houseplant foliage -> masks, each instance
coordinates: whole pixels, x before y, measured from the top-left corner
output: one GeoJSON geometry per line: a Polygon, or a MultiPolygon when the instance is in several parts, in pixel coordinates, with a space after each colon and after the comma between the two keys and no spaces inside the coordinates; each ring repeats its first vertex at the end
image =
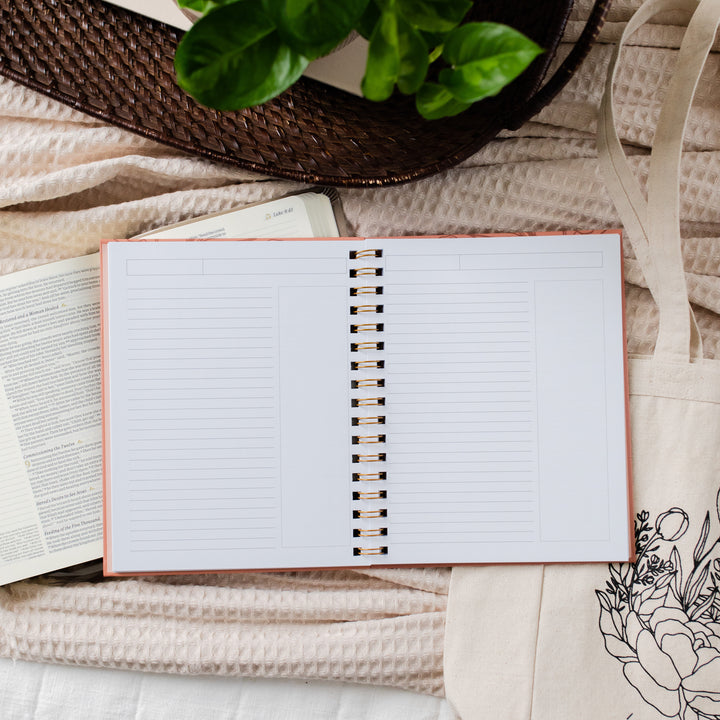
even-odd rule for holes
{"type": "Polygon", "coordinates": [[[374,101],[387,100],[395,91],[415,97],[418,111],[424,118],[433,119],[456,115],[481,99],[495,95],[517,76],[543,51],[537,44],[509,26],[486,22],[462,22],[472,5],[471,0],[178,0],[180,6],[203,14],[180,42],[174,60],[179,85],[200,103],[221,110],[235,110],[262,104],[286,90],[301,76],[310,61],[327,54],[355,32],[369,40],[367,64],[362,85],[363,96],[374,101]]]}

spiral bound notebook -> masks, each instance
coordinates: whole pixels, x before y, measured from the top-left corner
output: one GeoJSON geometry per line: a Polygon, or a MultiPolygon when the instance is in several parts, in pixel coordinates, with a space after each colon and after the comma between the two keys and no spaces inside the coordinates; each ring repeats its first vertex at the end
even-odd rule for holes
{"type": "Polygon", "coordinates": [[[630,557],[628,456],[621,244],[619,233],[541,235],[537,236],[223,241],[108,241],[102,244],[105,564],[106,574],[505,562],[620,561],[630,557]]]}

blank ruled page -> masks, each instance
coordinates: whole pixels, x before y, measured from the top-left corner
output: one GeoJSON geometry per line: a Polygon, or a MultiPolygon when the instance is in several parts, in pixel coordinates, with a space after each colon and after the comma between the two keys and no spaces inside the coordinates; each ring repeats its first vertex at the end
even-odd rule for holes
{"type": "Polygon", "coordinates": [[[618,236],[576,236],[571,237],[403,239],[379,241],[384,256],[383,321],[386,439],[388,564],[624,559],[628,551],[628,526],[621,274],[618,236]]]}
{"type": "Polygon", "coordinates": [[[348,371],[347,264],[349,242],[132,242],[107,244],[106,353],[107,373],[105,418],[110,427],[109,503],[111,570],[118,572],[319,566],[351,563],[348,422],[348,371]]]}
{"type": "Polygon", "coordinates": [[[395,540],[426,542],[430,533],[453,536],[460,532],[489,541],[533,539],[538,487],[534,481],[537,457],[535,386],[531,291],[525,283],[486,282],[474,284],[425,284],[419,293],[411,284],[386,288],[386,376],[392,461],[399,465],[392,473],[392,515],[395,540]]]}

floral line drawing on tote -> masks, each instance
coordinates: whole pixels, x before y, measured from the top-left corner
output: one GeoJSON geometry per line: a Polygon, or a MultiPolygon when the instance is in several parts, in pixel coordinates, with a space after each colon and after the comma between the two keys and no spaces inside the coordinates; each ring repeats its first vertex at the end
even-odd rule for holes
{"type": "MultiPolygon", "coordinates": [[[[623,664],[623,674],[644,700],[664,716],[684,720],[720,720],[720,535],[712,542],[710,511],[706,515],[691,559],[682,559],[675,543],[688,532],[689,514],[675,506],[658,516],[652,526],[648,511],[638,513],[635,523],[636,560],[633,564],[609,565],[610,577],[604,590],[595,590],[600,603],[599,623],[607,652],[623,664]]],[[[720,492],[716,510],[720,523],[720,492]]]]}

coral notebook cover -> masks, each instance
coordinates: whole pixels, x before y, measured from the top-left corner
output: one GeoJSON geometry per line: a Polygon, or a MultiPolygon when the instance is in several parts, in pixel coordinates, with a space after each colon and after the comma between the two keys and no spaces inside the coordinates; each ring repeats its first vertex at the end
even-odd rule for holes
{"type": "Polygon", "coordinates": [[[625,561],[631,554],[627,404],[621,239],[618,232],[473,237],[353,238],[235,241],[106,241],[101,248],[103,299],[103,394],[106,574],[126,574],[477,563],[625,561]]]}

